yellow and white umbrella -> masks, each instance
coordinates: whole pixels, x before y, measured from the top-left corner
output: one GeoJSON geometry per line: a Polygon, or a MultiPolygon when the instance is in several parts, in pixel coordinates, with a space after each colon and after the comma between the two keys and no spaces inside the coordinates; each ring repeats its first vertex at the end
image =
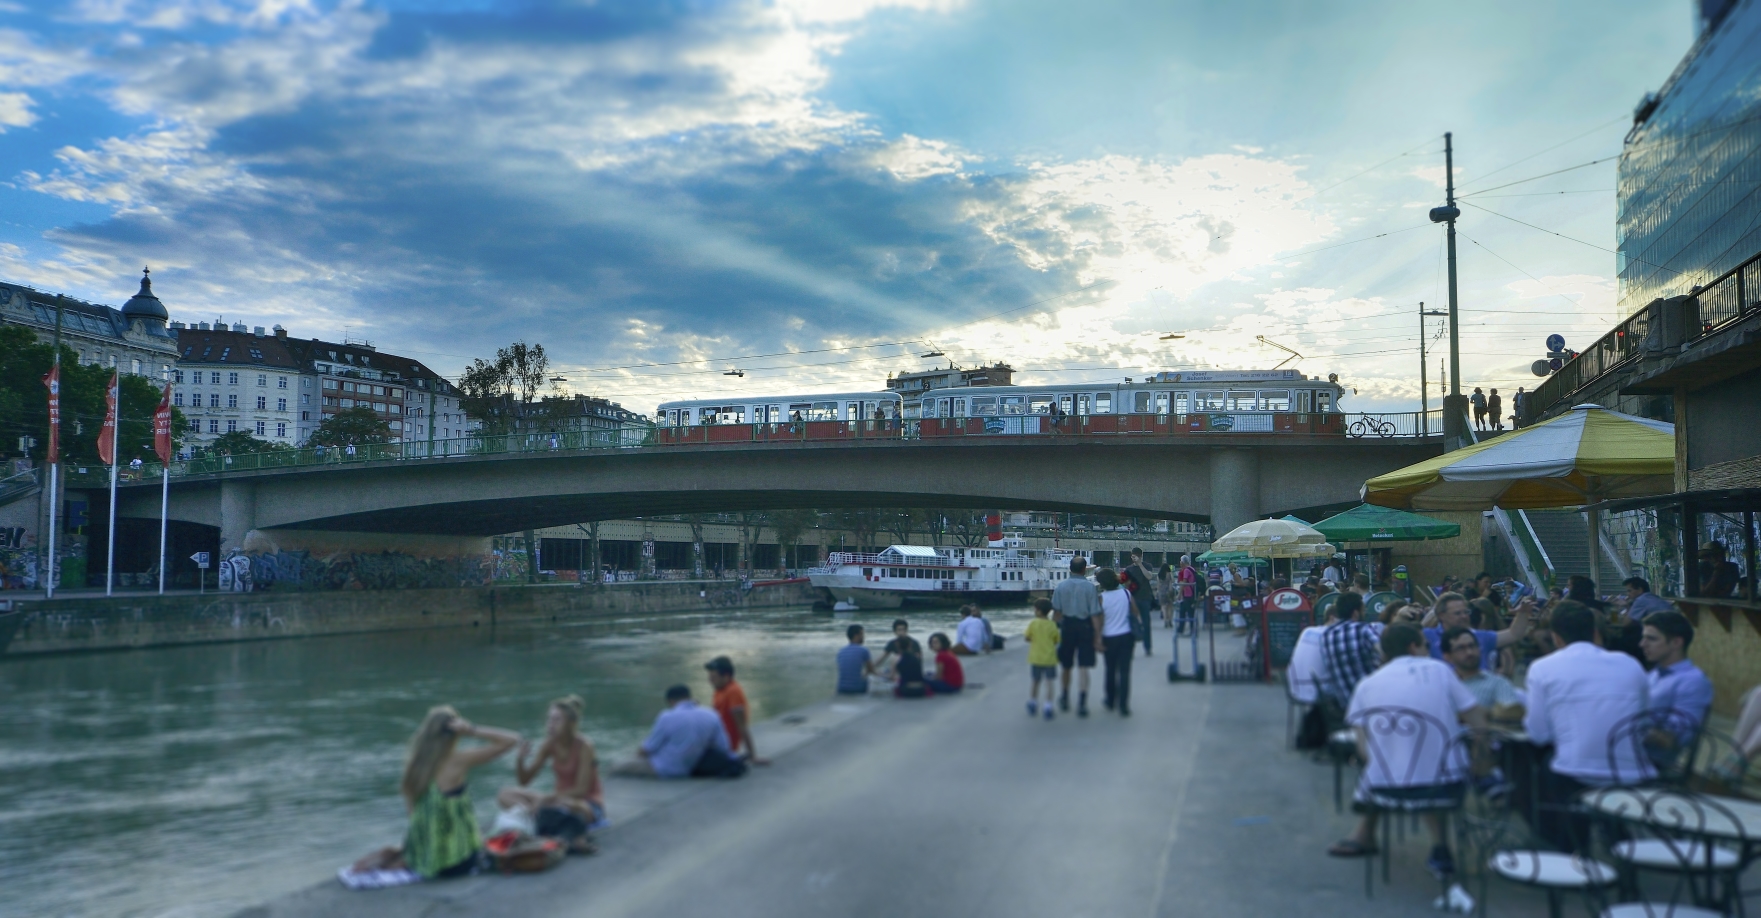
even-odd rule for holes
{"type": "MultiPolygon", "coordinates": [[[[1674,485],[1675,442],[1673,425],[1585,404],[1539,424],[1368,480],[1362,491],[1366,503],[1406,510],[1440,510],[1535,509],[1589,505],[1605,500],[1669,493],[1674,485]]],[[[1598,522],[1592,510],[1590,563],[1593,580],[1599,573],[1598,522]]]]}
{"type": "Polygon", "coordinates": [[[1252,521],[1236,528],[1212,543],[1212,550],[1220,553],[1238,552],[1259,558],[1300,558],[1334,554],[1335,548],[1326,542],[1325,536],[1307,525],[1281,519],[1266,519],[1252,521]]]}

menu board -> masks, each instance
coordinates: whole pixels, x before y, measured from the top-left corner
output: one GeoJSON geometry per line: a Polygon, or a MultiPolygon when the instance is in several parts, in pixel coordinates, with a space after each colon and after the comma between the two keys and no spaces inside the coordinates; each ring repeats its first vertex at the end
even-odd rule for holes
{"type": "Polygon", "coordinates": [[[1265,645],[1270,651],[1270,668],[1287,667],[1302,631],[1313,624],[1313,613],[1309,611],[1278,611],[1269,609],[1262,613],[1265,645]]]}

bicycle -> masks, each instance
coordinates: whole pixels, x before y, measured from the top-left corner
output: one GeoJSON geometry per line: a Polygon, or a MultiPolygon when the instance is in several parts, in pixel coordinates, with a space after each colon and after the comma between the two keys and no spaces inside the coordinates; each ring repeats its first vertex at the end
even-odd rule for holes
{"type": "Polygon", "coordinates": [[[1349,437],[1356,438],[1361,438],[1372,435],[1384,438],[1394,437],[1396,433],[1396,426],[1391,422],[1383,419],[1371,418],[1360,418],[1350,425],[1347,432],[1349,437]]]}

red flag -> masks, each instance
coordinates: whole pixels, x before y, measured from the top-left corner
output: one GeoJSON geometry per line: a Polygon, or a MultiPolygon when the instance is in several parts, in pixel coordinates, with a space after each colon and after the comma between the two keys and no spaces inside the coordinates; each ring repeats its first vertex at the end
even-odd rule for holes
{"type": "Polygon", "coordinates": [[[46,461],[51,464],[59,462],[59,430],[60,426],[59,383],[59,365],[55,364],[42,380],[48,391],[49,428],[46,461]]]}
{"type": "Polygon", "coordinates": [[[101,461],[105,464],[115,465],[116,459],[116,439],[119,404],[119,369],[114,372],[106,391],[106,412],[102,427],[97,437],[97,448],[101,461]]]}
{"type": "Polygon", "coordinates": [[[171,460],[173,444],[172,435],[172,410],[171,405],[172,387],[167,385],[154,416],[154,449],[162,463],[168,464],[171,460]]]}

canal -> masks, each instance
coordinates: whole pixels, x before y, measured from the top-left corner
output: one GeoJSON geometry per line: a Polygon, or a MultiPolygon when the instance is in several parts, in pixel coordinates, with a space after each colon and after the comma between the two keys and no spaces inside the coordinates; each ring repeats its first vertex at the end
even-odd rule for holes
{"type": "MultiPolygon", "coordinates": [[[[601,619],[561,626],[415,632],[0,661],[0,882],[9,915],[221,916],[324,879],[354,857],[401,837],[405,811],[395,791],[406,740],[428,706],[450,702],[473,721],[541,735],[548,699],[573,691],[588,700],[584,727],[607,763],[629,756],[659,709],[665,686],[683,681],[708,698],[702,663],[721,653],[734,659],[758,720],[828,697],[834,682],[833,656],[853,620],[867,625],[876,654],[893,614],[839,616],[796,610],[601,619]]],[[[472,791],[484,826],[493,818],[493,790],[512,781],[512,755],[475,774],[472,791]]],[[[933,630],[954,631],[955,611],[907,612],[919,640],[933,630]]],[[[1017,637],[1029,612],[1018,609],[987,611],[999,633],[1017,637]]],[[[616,797],[607,802],[616,823],[616,797]]]]}

